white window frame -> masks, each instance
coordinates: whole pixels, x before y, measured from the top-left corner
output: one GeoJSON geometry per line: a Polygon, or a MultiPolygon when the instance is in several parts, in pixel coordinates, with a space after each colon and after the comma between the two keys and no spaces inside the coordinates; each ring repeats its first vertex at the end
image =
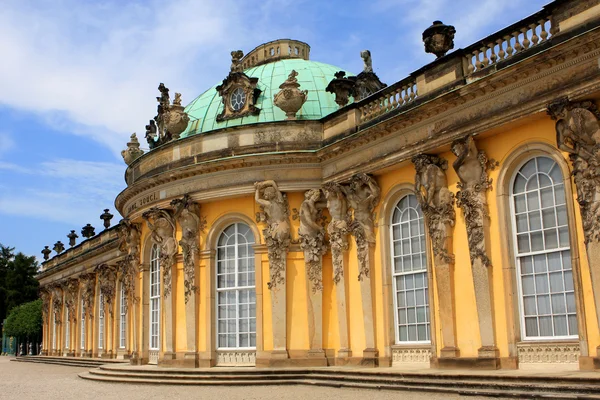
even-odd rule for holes
{"type": "Polygon", "coordinates": [[[119,326],[120,330],[119,337],[119,348],[124,349],[126,346],[126,316],[125,301],[126,303],[125,294],[125,289],[122,281],[121,283],[120,294],[120,317],[119,326]]]}
{"type": "MultiPolygon", "coordinates": [[[[403,345],[408,344],[431,344],[431,322],[429,298],[429,286],[427,264],[427,248],[425,231],[424,216],[414,194],[409,193],[402,196],[396,203],[389,217],[390,221],[389,236],[391,261],[390,259],[390,271],[392,279],[394,320],[395,343],[403,345]],[[417,322],[417,307],[423,307],[416,305],[416,297],[413,306],[405,305],[404,309],[414,308],[415,312],[415,323],[408,323],[408,314],[406,323],[402,325],[407,327],[414,326],[415,330],[418,339],[418,325],[426,325],[426,336],[430,339],[424,340],[400,340],[400,322],[398,317],[399,307],[397,303],[398,290],[396,281],[398,277],[411,275],[415,277],[420,274],[424,274],[424,284],[423,288],[402,289],[402,293],[414,292],[419,289],[424,289],[426,316],[426,322],[417,322]],[[399,208],[401,202],[405,199],[411,200],[411,195],[417,205],[414,207],[408,206],[404,212],[407,212],[409,208],[414,208],[419,217],[418,222],[419,231],[415,237],[409,230],[409,237],[405,238],[401,236],[396,239],[394,236],[394,227],[400,226],[404,223],[399,220],[398,222],[394,221],[394,215],[399,208]],[[420,256],[423,268],[417,271],[396,272],[395,265],[395,258],[412,257],[417,255],[420,256]],[[394,244],[408,239],[409,243],[410,253],[404,254],[395,254],[395,248],[394,244]],[[412,246],[414,238],[419,240],[419,253],[413,253],[412,246]]],[[[415,219],[409,219],[408,223],[410,231],[410,222],[415,219]]],[[[407,338],[409,334],[407,331],[407,338]]]]}
{"type": "Polygon", "coordinates": [[[161,326],[160,322],[161,318],[160,310],[161,290],[160,267],[160,249],[155,243],[151,250],[151,257],[149,273],[149,293],[150,297],[149,312],[149,350],[160,350],[160,332],[161,326]]]}
{"type": "Polygon", "coordinates": [[[52,349],[55,350],[56,350],[56,341],[57,327],[56,318],[54,314],[53,319],[53,325],[52,344],[52,349]]]}
{"type": "Polygon", "coordinates": [[[69,349],[70,335],[70,323],[69,316],[70,318],[69,312],[69,308],[65,307],[66,318],[65,319],[65,349],[69,349]]]}
{"type": "Polygon", "coordinates": [[[104,295],[100,290],[99,299],[99,317],[98,323],[99,321],[98,328],[98,348],[103,350],[104,346],[104,330],[105,326],[104,303],[104,295]]]}
{"type": "MultiPolygon", "coordinates": [[[[579,334],[569,335],[545,336],[527,336],[526,327],[524,303],[524,295],[522,281],[521,259],[538,255],[547,255],[552,253],[556,253],[560,254],[562,263],[562,253],[565,251],[571,251],[570,244],[570,239],[569,216],[566,202],[569,201],[570,196],[566,191],[566,187],[563,173],[558,162],[551,157],[546,155],[537,155],[526,159],[519,164],[510,180],[509,193],[509,200],[513,247],[518,296],[518,307],[520,324],[521,340],[526,342],[578,340],[579,334]],[[517,215],[515,205],[515,196],[525,195],[526,211],[518,214],[528,214],[530,211],[527,202],[527,193],[532,192],[525,187],[524,191],[514,194],[514,186],[517,178],[520,172],[525,165],[532,160],[536,159],[536,172],[531,176],[536,176],[540,174],[547,174],[538,170],[537,158],[546,158],[554,163],[550,170],[557,168],[562,179],[561,183],[552,182],[552,189],[554,198],[556,199],[556,191],[555,187],[562,184],[564,193],[565,204],[564,204],[567,221],[566,225],[558,225],[558,216],[556,209],[563,204],[557,205],[555,201],[553,207],[555,214],[555,218],[556,228],[566,226],[568,237],[567,246],[560,246],[560,238],[558,238],[558,247],[547,250],[532,251],[519,253],[518,244],[518,234],[537,232],[542,232],[542,238],[545,248],[544,227],[542,220],[540,223],[542,227],[541,230],[530,230],[529,223],[526,231],[518,232],[517,225],[517,215]]],[[[543,208],[541,204],[541,194],[538,182],[538,189],[533,189],[538,191],[539,211],[552,208],[548,207],[543,208]]],[[[568,318],[569,314],[574,314],[568,312],[568,307],[565,303],[568,330],[568,318]]],[[[539,319],[539,314],[534,314],[538,320],[538,334],[540,330],[539,319]]],[[[536,311],[537,309],[537,290],[533,295],[536,300],[536,311]]],[[[548,288],[548,295],[551,299],[552,289],[548,288]]],[[[573,290],[567,292],[565,289],[562,293],[574,292],[574,281],[573,284],[573,290]]],[[[573,274],[572,265],[569,265],[569,271],[573,274]]],[[[563,276],[563,288],[565,288],[564,274],[563,276]]],[[[552,317],[556,314],[544,314],[552,317]]],[[[550,307],[552,310],[552,302],[550,302],[550,307]]],[[[552,324],[552,329],[554,332],[554,324],[552,324]]],[[[577,324],[577,332],[580,328],[577,324]]],[[[577,319],[577,313],[575,312],[575,316],[577,319]]],[[[573,254],[570,254],[570,260],[573,254]]],[[[545,272],[549,275],[549,271],[545,272]]]]}
{"type": "MultiPolygon", "coordinates": [[[[256,289],[254,256],[254,252],[252,246],[255,242],[255,237],[250,227],[241,221],[227,226],[221,233],[217,240],[216,270],[214,275],[216,292],[215,299],[215,313],[216,319],[215,334],[217,350],[256,350],[256,289]],[[219,323],[222,319],[219,318],[219,293],[225,293],[228,292],[235,292],[235,305],[236,309],[235,314],[235,327],[236,347],[224,346],[219,346],[219,323]],[[235,257],[235,286],[227,288],[219,288],[219,260],[219,250],[223,250],[229,247],[234,247],[235,257]],[[247,241],[248,251],[246,258],[248,262],[248,268],[247,273],[251,271],[254,276],[254,285],[243,286],[239,286],[238,282],[239,274],[239,263],[240,259],[239,252],[239,243],[238,238],[240,226],[245,226],[248,230],[250,237],[246,237],[247,241]],[[243,290],[254,291],[254,307],[255,311],[253,316],[248,313],[248,324],[254,317],[255,327],[254,331],[251,330],[249,324],[248,332],[240,333],[240,314],[239,310],[240,302],[240,292],[243,290]],[[234,232],[235,240],[234,245],[219,245],[221,238],[231,226],[234,226],[234,232]],[[251,344],[251,335],[254,334],[255,346],[240,347],[240,334],[248,334],[249,342],[251,344]]],[[[245,303],[250,308],[253,302],[245,303]]]]}
{"type": "Polygon", "coordinates": [[[80,344],[80,348],[81,350],[85,350],[85,319],[84,306],[84,302],[82,298],[80,308],[81,306],[81,327],[80,344]]]}

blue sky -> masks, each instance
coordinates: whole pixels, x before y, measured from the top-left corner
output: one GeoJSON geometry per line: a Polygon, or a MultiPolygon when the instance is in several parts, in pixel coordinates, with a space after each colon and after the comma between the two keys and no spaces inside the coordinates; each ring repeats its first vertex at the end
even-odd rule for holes
{"type": "Polygon", "coordinates": [[[362,69],[361,49],[371,50],[374,69],[384,83],[392,84],[435,58],[424,52],[420,33],[437,19],[456,27],[455,48],[463,47],[539,10],[548,1],[532,0],[514,0],[506,2],[495,0],[377,0],[368,1],[278,0],[253,1],[219,0],[94,1],[87,0],[3,0],[0,22],[0,121],[0,243],[41,259],[40,252],[44,245],[52,246],[58,239],[68,243],[66,236],[72,228],[78,232],[88,222],[100,230],[102,223],[98,216],[108,207],[115,215],[114,224],[121,218],[114,210],[114,198],[125,186],[123,177],[125,169],[120,153],[133,131],[143,138],[144,126],[155,114],[158,83],[163,82],[174,92],[181,92],[185,104],[225,77],[229,70],[231,50],[241,49],[246,53],[261,43],[280,38],[299,39],[311,45],[311,59],[331,64],[355,73],[362,69]]]}

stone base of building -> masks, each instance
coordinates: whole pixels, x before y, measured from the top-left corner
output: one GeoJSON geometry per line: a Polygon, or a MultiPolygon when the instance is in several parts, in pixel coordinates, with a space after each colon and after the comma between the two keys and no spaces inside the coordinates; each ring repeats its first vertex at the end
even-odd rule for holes
{"type": "Polygon", "coordinates": [[[325,350],[290,350],[289,352],[285,350],[276,350],[269,352],[262,352],[256,356],[256,368],[269,368],[273,367],[277,368],[296,367],[315,367],[328,366],[328,361],[325,350]]]}
{"type": "Polygon", "coordinates": [[[149,360],[149,358],[141,356],[137,352],[136,354],[135,352],[131,354],[130,360],[130,364],[133,365],[143,365],[148,364],[149,360]]]}
{"type": "Polygon", "coordinates": [[[75,352],[73,351],[69,352],[67,352],[66,355],[68,357],[75,357],[75,352]]]}
{"type": "Polygon", "coordinates": [[[600,357],[586,356],[581,356],[578,358],[579,368],[580,370],[587,371],[591,371],[600,370],[600,357]]]}
{"type": "Polygon", "coordinates": [[[105,359],[110,359],[114,358],[113,355],[112,351],[107,351],[109,352],[102,353],[100,357],[100,358],[105,359]]]}
{"type": "Polygon", "coordinates": [[[502,367],[501,357],[446,357],[442,358],[436,358],[431,360],[431,368],[448,369],[477,369],[494,370],[503,368],[502,367]]]}
{"type": "Polygon", "coordinates": [[[378,349],[367,349],[363,350],[363,357],[352,357],[352,351],[348,349],[338,350],[337,358],[336,356],[335,361],[335,366],[352,366],[375,367],[380,367],[380,360],[383,359],[384,363],[383,365],[386,366],[391,365],[391,360],[387,357],[379,358],[378,349]]]}
{"type": "Polygon", "coordinates": [[[192,368],[196,368],[200,367],[200,357],[199,353],[193,352],[178,352],[174,353],[166,353],[161,360],[160,358],[158,365],[161,367],[192,368]]]}

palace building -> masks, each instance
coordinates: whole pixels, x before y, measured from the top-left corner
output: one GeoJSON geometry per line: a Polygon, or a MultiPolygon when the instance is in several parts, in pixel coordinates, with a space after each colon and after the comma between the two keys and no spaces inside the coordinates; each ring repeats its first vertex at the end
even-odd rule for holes
{"type": "Polygon", "coordinates": [[[223,71],[223,80],[184,106],[180,95],[159,84],[158,113],[145,128],[150,151],[143,152],[134,133],[124,152],[126,187],[114,201],[122,220],[111,228],[108,209],[102,216],[106,228],[96,233],[88,223],[78,244],[73,230],[67,251],[61,241],[43,251],[45,257],[39,277],[43,302],[43,355],[127,359],[133,364],[188,367],[246,366],[269,367],[345,366],[515,369],[554,366],[566,369],[600,369],[600,0],[557,0],[540,11],[466,48],[453,50],[454,27],[437,21],[422,34],[426,50],[435,60],[400,81],[384,84],[373,71],[370,51],[363,51],[364,69],[358,74],[310,59],[309,44],[285,38],[260,45],[248,53],[233,51],[230,71],[223,71]]]}

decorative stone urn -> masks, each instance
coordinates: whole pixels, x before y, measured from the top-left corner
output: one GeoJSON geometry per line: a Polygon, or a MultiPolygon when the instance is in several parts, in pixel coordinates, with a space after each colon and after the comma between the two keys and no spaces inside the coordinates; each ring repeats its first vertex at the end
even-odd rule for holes
{"type": "Polygon", "coordinates": [[[127,144],[127,148],[121,152],[121,154],[126,164],[129,165],[137,158],[144,154],[144,151],[140,149],[140,144],[137,138],[136,133],[133,133],[130,138],[130,140],[127,144]]]}
{"type": "Polygon", "coordinates": [[[439,58],[445,55],[450,50],[454,48],[454,43],[453,41],[456,30],[454,26],[446,25],[439,21],[434,21],[432,25],[423,32],[423,40],[426,52],[435,54],[439,58]]]}
{"type": "Polygon", "coordinates": [[[74,247],[76,243],[76,239],[79,237],[76,233],[75,230],[71,230],[67,237],[69,239],[69,243],[70,247],[74,247]]]}
{"type": "Polygon", "coordinates": [[[87,225],[82,228],[81,235],[82,233],[83,237],[88,238],[88,239],[94,236],[95,236],[95,228],[88,223],[87,225]]]}
{"type": "Polygon", "coordinates": [[[350,96],[355,96],[355,85],[356,77],[346,77],[346,72],[342,71],[339,71],[333,75],[336,77],[331,81],[329,83],[326,89],[327,92],[335,94],[335,101],[337,105],[341,108],[348,104],[350,96]]]}
{"type": "Polygon", "coordinates": [[[181,133],[186,129],[189,122],[189,116],[184,112],[184,108],[181,104],[181,93],[175,93],[175,97],[173,101],[173,104],[169,106],[167,111],[164,116],[164,122],[166,130],[170,135],[172,140],[179,139],[181,133]]]}
{"type": "Polygon", "coordinates": [[[274,104],[286,113],[287,120],[296,120],[296,114],[305,102],[307,98],[307,90],[302,91],[298,89],[301,86],[297,82],[298,73],[294,70],[292,70],[288,77],[289,78],[280,85],[280,91],[274,95],[274,104]]]}
{"type": "Polygon", "coordinates": [[[41,252],[43,255],[44,260],[48,260],[49,258],[49,256],[52,250],[49,249],[49,246],[44,246],[44,248],[41,252]]]}
{"type": "Polygon", "coordinates": [[[62,253],[64,250],[64,245],[61,241],[57,241],[54,245],[53,250],[58,254],[62,253]]]}

